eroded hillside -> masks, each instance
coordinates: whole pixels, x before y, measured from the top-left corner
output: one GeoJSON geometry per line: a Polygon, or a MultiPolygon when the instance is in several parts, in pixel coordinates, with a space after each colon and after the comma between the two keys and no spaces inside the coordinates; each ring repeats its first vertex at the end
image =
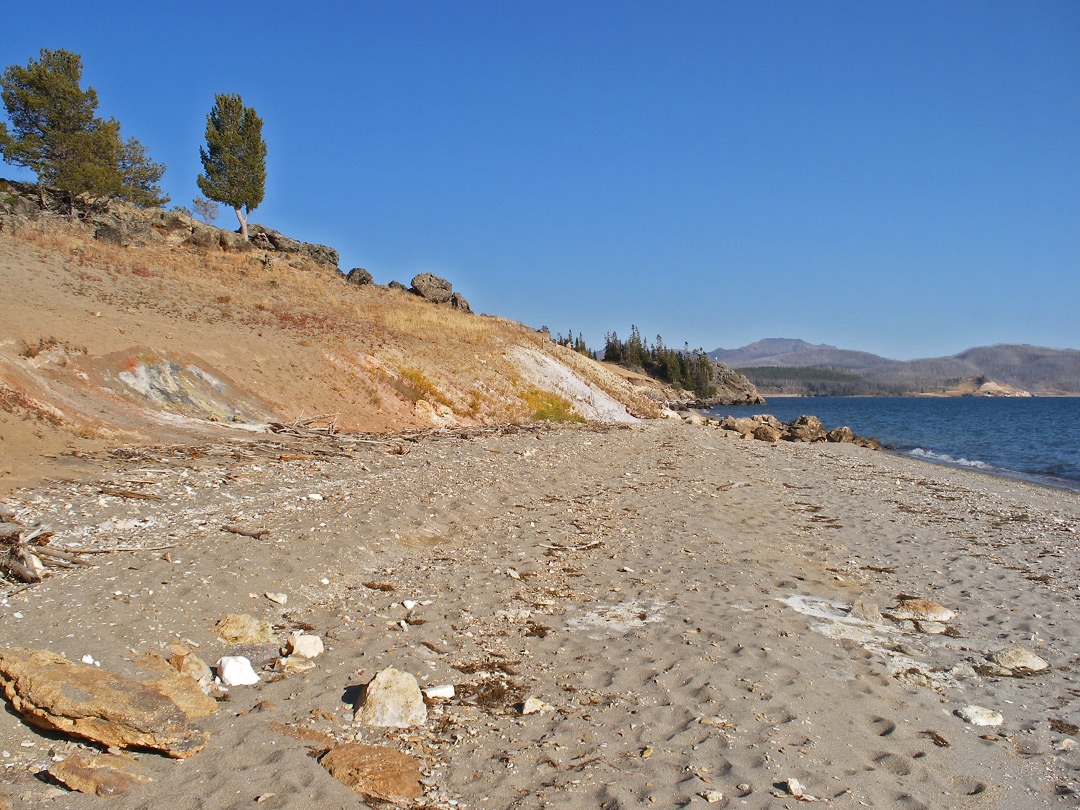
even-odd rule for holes
{"type": "Polygon", "coordinates": [[[164,239],[145,246],[123,246],[96,239],[84,225],[49,220],[0,231],[0,276],[5,302],[0,328],[0,487],[8,488],[64,468],[65,460],[94,449],[130,443],[185,441],[206,433],[258,431],[267,423],[314,419],[337,430],[372,433],[444,426],[524,422],[537,418],[629,419],[657,415],[656,406],[622,378],[521,324],[438,306],[401,290],[348,284],[340,272],[305,256],[258,249],[236,252],[164,239]]]}

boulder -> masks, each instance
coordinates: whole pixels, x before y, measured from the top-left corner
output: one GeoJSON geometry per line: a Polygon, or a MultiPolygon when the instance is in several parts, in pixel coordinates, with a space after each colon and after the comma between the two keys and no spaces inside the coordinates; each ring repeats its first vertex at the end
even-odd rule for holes
{"type": "Polygon", "coordinates": [[[223,229],[218,231],[218,244],[221,249],[226,252],[242,252],[251,250],[253,246],[250,241],[246,241],[239,233],[223,229]]]}
{"type": "Polygon", "coordinates": [[[722,420],[720,426],[722,429],[735,431],[744,436],[752,436],[756,427],[758,427],[758,423],[752,419],[745,417],[738,417],[728,416],[722,420]]]}
{"type": "Polygon", "coordinates": [[[338,267],[339,255],[336,250],[328,246],[309,243],[304,243],[298,252],[318,264],[336,268],[338,267]]]}
{"type": "Polygon", "coordinates": [[[176,703],[151,684],[137,681],[85,664],[71,662],[62,656],[45,650],[3,649],[0,653],[0,681],[13,709],[28,723],[44,729],[77,736],[106,746],[147,748],[160,751],[171,757],[185,758],[201,751],[207,743],[206,735],[192,728],[188,718],[176,703]]]}
{"type": "Polygon", "coordinates": [[[858,446],[868,448],[874,450],[881,450],[881,441],[873,437],[866,437],[858,435],[853,435],[853,443],[858,446]]]}
{"type": "Polygon", "coordinates": [[[354,268],[349,271],[346,278],[349,283],[361,286],[373,284],[373,278],[369,271],[362,268],[354,268]]]}
{"type": "Polygon", "coordinates": [[[355,714],[355,718],[369,725],[393,728],[409,728],[423,724],[427,718],[427,712],[422,695],[415,677],[410,674],[391,667],[380,671],[367,686],[363,705],[355,714]]]}
{"type": "Polygon", "coordinates": [[[388,283],[388,289],[408,292],[410,289],[400,282],[394,280],[388,283]]]}
{"type": "Polygon", "coordinates": [[[923,622],[948,622],[956,616],[955,612],[935,602],[925,599],[904,599],[899,602],[898,606],[890,611],[887,615],[894,620],[911,620],[923,622]]]}
{"type": "Polygon", "coordinates": [[[451,307],[471,314],[472,311],[470,306],[466,299],[459,293],[454,292],[450,297],[449,302],[451,307]]]}
{"type": "Polygon", "coordinates": [[[333,777],[357,793],[368,798],[399,804],[411,804],[422,797],[421,773],[419,761],[408,755],[390,748],[354,742],[336,746],[326,753],[319,761],[333,777]]]}
{"type": "Polygon", "coordinates": [[[826,438],[828,442],[837,443],[852,443],[854,439],[854,435],[849,427],[844,426],[835,428],[827,433],[826,438]]]}
{"type": "Polygon", "coordinates": [[[253,246],[265,249],[270,249],[288,253],[300,253],[303,244],[276,231],[257,224],[249,224],[248,229],[249,238],[253,246]]]}
{"type": "Polygon", "coordinates": [[[1000,674],[1029,674],[1044,671],[1050,666],[1047,662],[1033,653],[1022,647],[1014,646],[994,653],[988,656],[988,661],[997,668],[1006,671],[1000,674]]]}
{"type": "Polygon", "coordinates": [[[825,441],[826,435],[821,422],[816,416],[803,415],[785,427],[783,438],[788,441],[803,442],[820,442],[825,441]]]}
{"type": "Polygon", "coordinates": [[[289,638],[286,646],[289,654],[310,659],[316,658],[324,652],[324,644],[321,638],[317,635],[300,633],[296,633],[289,638]]]}
{"type": "Polygon", "coordinates": [[[770,424],[762,422],[757,425],[753,431],[754,438],[760,440],[773,443],[778,442],[783,435],[780,429],[770,424]]]}
{"type": "Polygon", "coordinates": [[[134,760],[128,757],[107,754],[91,755],[75,754],[61,761],[53,762],[48,769],[49,775],[70,789],[76,791],[105,798],[120,796],[142,783],[152,781],[134,760]]]}
{"type": "Polygon", "coordinates": [[[452,296],[452,285],[447,281],[430,273],[420,273],[412,279],[412,292],[434,303],[448,303],[452,296]]]}

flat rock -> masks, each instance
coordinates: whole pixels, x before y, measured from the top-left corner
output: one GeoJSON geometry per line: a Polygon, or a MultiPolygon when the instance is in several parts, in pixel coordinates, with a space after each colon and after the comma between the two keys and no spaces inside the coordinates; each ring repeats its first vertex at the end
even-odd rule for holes
{"type": "Polygon", "coordinates": [[[997,711],[974,705],[968,705],[956,711],[957,716],[966,722],[973,725],[980,726],[998,726],[1003,724],[1004,720],[1003,716],[997,711]]]}
{"type": "Polygon", "coordinates": [[[1015,646],[994,653],[988,656],[988,661],[992,664],[1007,670],[1023,673],[1030,673],[1039,672],[1047,669],[1049,665],[1046,661],[1022,647],[1015,646]]]}
{"type": "Polygon", "coordinates": [[[140,784],[152,780],[143,773],[135,761],[127,757],[111,755],[101,755],[85,756],[77,754],[64,760],[52,763],[48,769],[49,775],[70,789],[79,792],[107,798],[123,795],[140,784]]]}
{"type": "Polygon", "coordinates": [[[412,757],[390,748],[359,743],[347,743],[333,748],[321,758],[320,762],[332,776],[354,791],[364,796],[397,804],[409,804],[421,798],[422,794],[420,763],[412,757]]]}
{"type": "MultiPolygon", "coordinates": [[[[178,671],[171,663],[155,653],[149,653],[140,658],[140,664],[149,670],[158,674],[159,678],[142,681],[143,685],[152,688],[171,699],[189,719],[196,719],[208,716],[216,711],[218,707],[217,701],[209,697],[197,680],[178,671]]],[[[213,680],[207,666],[208,683],[213,680]]]]}
{"type": "Polygon", "coordinates": [[[427,718],[427,709],[417,682],[414,676],[391,667],[383,670],[377,674],[367,686],[363,706],[355,713],[355,718],[369,725],[396,728],[408,728],[423,724],[427,718]]]}
{"type": "Polygon", "coordinates": [[[214,629],[220,637],[227,641],[235,643],[257,643],[270,642],[272,638],[272,628],[269,622],[258,620],[248,614],[228,614],[225,618],[219,621],[214,629]]]}
{"type": "Polygon", "coordinates": [[[524,703],[522,709],[522,714],[526,715],[542,713],[549,713],[555,711],[555,707],[535,697],[529,697],[524,703]]]}
{"type": "Polygon", "coordinates": [[[204,692],[208,690],[213,681],[213,674],[210,668],[203,660],[193,653],[177,651],[166,660],[168,664],[181,674],[195,681],[204,692]]]}
{"type": "Polygon", "coordinates": [[[909,620],[925,622],[948,622],[956,616],[955,612],[933,601],[924,599],[907,599],[900,602],[897,607],[890,611],[888,615],[895,620],[909,620]]]}
{"type": "Polygon", "coordinates": [[[0,653],[0,681],[13,709],[29,723],[41,728],[84,738],[108,746],[150,748],[181,759],[201,751],[207,743],[206,735],[192,728],[187,717],[173,700],[157,688],[89,665],[71,662],[62,656],[43,650],[3,649],[0,653]]]}

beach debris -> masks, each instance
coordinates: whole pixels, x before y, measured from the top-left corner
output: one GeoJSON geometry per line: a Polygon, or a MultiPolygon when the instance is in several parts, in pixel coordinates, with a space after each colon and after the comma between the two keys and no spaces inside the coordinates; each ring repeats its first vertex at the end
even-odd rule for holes
{"type": "Polygon", "coordinates": [[[11,506],[9,504],[0,502],[0,522],[9,522],[14,521],[16,514],[16,510],[11,506]]]}
{"type": "Polygon", "coordinates": [[[427,699],[449,699],[454,697],[456,693],[455,688],[452,684],[447,684],[443,685],[438,685],[425,688],[421,691],[427,699]]]}
{"type": "Polygon", "coordinates": [[[268,600],[280,605],[285,605],[288,600],[288,596],[286,593],[272,592],[267,592],[263,595],[268,600]]]}
{"type": "Polygon", "coordinates": [[[316,635],[301,633],[295,633],[289,637],[286,646],[287,652],[293,656],[299,656],[309,659],[313,659],[324,653],[324,644],[322,638],[316,635]]]}
{"type": "Polygon", "coordinates": [[[271,536],[271,532],[267,529],[263,528],[255,529],[248,529],[234,525],[227,524],[221,527],[221,531],[247,537],[258,540],[266,539],[271,536]]]}
{"type": "Polygon", "coordinates": [[[802,802],[819,802],[827,800],[806,793],[806,788],[797,778],[790,778],[774,785],[774,788],[779,788],[779,790],[774,790],[772,795],[782,798],[786,795],[793,797],[802,802]]]}
{"type": "Polygon", "coordinates": [[[48,769],[49,775],[70,789],[79,792],[106,798],[123,795],[140,784],[153,780],[145,774],[136,762],[129,757],[108,754],[88,755],[75,754],[65,759],[52,763],[48,769]]]}
{"type": "Polygon", "coordinates": [[[643,627],[645,624],[663,621],[663,612],[671,603],[656,599],[639,599],[615,604],[601,605],[569,620],[566,626],[568,630],[585,631],[599,629],[612,633],[624,634],[635,628],[643,627]]]}
{"type": "Polygon", "coordinates": [[[427,720],[427,710],[415,676],[390,667],[379,672],[367,686],[363,705],[356,710],[353,718],[373,726],[396,728],[408,728],[421,725],[427,720]]]}
{"type": "Polygon", "coordinates": [[[521,711],[522,715],[539,714],[551,713],[555,711],[555,707],[535,697],[530,697],[525,700],[521,711]]]}
{"type": "Polygon", "coordinates": [[[897,607],[888,612],[887,616],[894,621],[902,621],[907,620],[925,623],[930,622],[948,622],[956,616],[955,612],[931,600],[916,598],[900,600],[897,607]]]}
{"type": "Polygon", "coordinates": [[[699,796],[704,799],[708,803],[718,803],[724,800],[724,795],[722,791],[716,790],[706,790],[699,793],[699,796]]]}
{"type": "Polygon", "coordinates": [[[993,653],[986,658],[989,664],[984,674],[1008,676],[1016,677],[1034,674],[1048,669],[1049,665],[1046,661],[1025,648],[1018,646],[1014,646],[993,653]]]}
{"type": "Polygon", "coordinates": [[[996,711],[975,705],[969,705],[955,711],[955,714],[969,724],[983,727],[1003,725],[1004,720],[1003,715],[996,711]]]}
{"type": "Polygon", "coordinates": [[[225,686],[237,686],[252,685],[260,682],[260,676],[255,672],[249,659],[243,656],[223,656],[217,662],[218,677],[225,686]]]}
{"type": "Polygon", "coordinates": [[[0,681],[13,709],[27,722],[44,729],[73,735],[105,745],[121,748],[136,746],[160,751],[171,757],[182,758],[198,753],[207,744],[207,736],[188,725],[189,718],[171,698],[154,684],[136,681],[99,668],[69,661],[63,656],[45,650],[1,649],[0,654],[0,681]]]}
{"type": "Polygon", "coordinates": [[[218,635],[225,640],[235,643],[257,643],[270,642],[272,638],[272,628],[269,622],[256,619],[248,614],[229,614],[215,625],[215,629],[218,635]]]}
{"type": "Polygon", "coordinates": [[[396,804],[411,804],[422,797],[421,773],[419,761],[408,755],[390,748],[354,742],[336,746],[320,758],[319,762],[337,780],[362,796],[396,804]]]}
{"type": "Polygon", "coordinates": [[[315,664],[311,659],[301,655],[293,655],[280,659],[275,668],[281,671],[292,673],[300,673],[315,668],[315,664]]]}

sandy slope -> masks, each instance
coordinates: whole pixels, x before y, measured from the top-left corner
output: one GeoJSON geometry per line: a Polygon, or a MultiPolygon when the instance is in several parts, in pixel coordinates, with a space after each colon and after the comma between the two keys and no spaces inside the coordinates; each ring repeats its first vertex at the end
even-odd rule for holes
{"type": "MultiPolygon", "coordinates": [[[[113,671],[134,673],[139,655],[186,637],[210,663],[229,648],[211,629],[226,612],[247,612],[274,622],[281,640],[291,627],[312,626],[330,646],[314,671],[254,687],[236,687],[217,713],[198,724],[212,735],[207,751],[183,763],[140,755],[155,781],[109,807],[252,807],[357,807],[361,803],[270,722],[390,745],[418,756],[427,768],[429,806],[487,808],[704,806],[706,790],[723,792],[721,807],[796,807],[782,783],[794,777],[831,808],[1030,808],[1074,806],[1080,754],[1062,748],[1065,724],[1080,724],[1077,691],[1080,496],[841,445],[774,444],[736,440],[713,428],[655,422],[623,427],[457,432],[396,446],[263,437],[195,448],[150,448],[82,460],[102,481],[162,497],[153,502],[102,495],[98,485],[54,483],[18,493],[19,517],[55,526],[57,545],[174,548],[99,556],[97,568],[62,573],[24,592],[3,591],[0,631],[6,645],[48,647],[77,660],[88,652],[113,671]],[[352,723],[351,704],[363,683],[388,664],[412,672],[426,684],[454,683],[459,697],[432,706],[426,726],[392,734],[352,723]],[[888,611],[902,594],[929,597],[958,612],[949,635],[925,635],[889,622],[860,624],[846,610],[857,601],[888,611]],[[975,674],[987,652],[1021,643],[1050,662],[1050,671],[1024,680],[975,674]],[[968,703],[998,709],[1006,718],[998,730],[970,727],[952,713],[968,703]],[[226,522],[270,529],[271,537],[257,541],[221,532],[226,522]],[[557,707],[553,714],[521,716],[516,706],[533,695],[557,707]],[[290,595],[284,608],[262,597],[268,591],[290,595]],[[427,603],[405,611],[405,598],[427,603]]],[[[62,793],[32,776],[52,751],[66,755],[76,744],[34,732],[9,713],[0,719],[4,785],[16,807],[97,807],[99,799],[62,793]]]]}

